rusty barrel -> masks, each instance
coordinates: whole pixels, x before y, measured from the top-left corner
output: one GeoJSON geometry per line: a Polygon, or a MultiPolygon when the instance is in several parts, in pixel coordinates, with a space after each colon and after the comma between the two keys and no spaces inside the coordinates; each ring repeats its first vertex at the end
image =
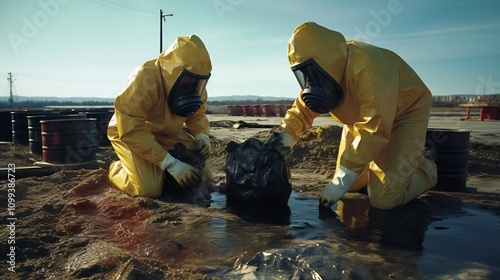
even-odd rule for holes
{"type": "Polygon", "coordinates": [[[12,140],[12,128],[11,115],[11,111],[0,111],[0,141],[11,142],[12,140]]]}
{"type": "Polygon", "coordinates": [[[276,107],[279,115],[280,117],[284,117],[286,115],[287,109],[286,105],[277,105],[276,107]]]}
{"type": "Polygon", "coordinates": [[[96,122],[96,118],[76,118],[74,119],[67,119],[45,120],[40,121],[41,126],[42,144],[42,157],[44,162],[56,164],[77,164],[89,162],[96,160],[97,141],[96,122]]]}
{"type": "Polygon", "coordinates": [[[233,114],[234,112],[233,116],[242,116],[244,115],[244,111],[243,106],[239,105],[235,105],[234,107],[233,114]]]}
{"type": "Polygon", "coordinates": [[[28,121],[27,116],[40,115],[46,113],[45,111],[41,110],[36,110],[34,111],[11,111],[11,128],[12,142],[18,144],[29,144],[28,121]]]}
{"type": "Polygon", "coordinates": [[[88,118],[94,118],[96,119],[97,137],[97,145],[100,146],[111,146],[111,144],[107,136],[107,131],[109,123],[114,113],[113,111],[104,111],[100,112],[86,112],[87,119],[88,118]]]}
{"type": "Polygon", "coordinates": [[[255,116],[255,110],[253,106],[251,105],[244,105],[243,108],[243,115],[246,116],[255,116]]]}
{"type": "Polygon", "coordinates": [[[263,107],[263,111],[264,115],[269,117],[270,116],[274,117],[275,115],[276,117],[276,109],[275,105],[264,105],[263,107]]]}
{"type": "Polygon", "coordinates": [[[434,190],[451,191],[461,191],[466,189],[466,185],[468,172],[469,146],[470,140],[470,131],[455,129],[450,129],[428,128],[426,135],[426,146],[434,148],[437,152],[437,159],[436,164],[437,166],[438,180],[434,190]]]}
{"type": "Polygon", "coordinates": [[[44,120],[67,119],[82,118],[86,118],[86,116],[77,114],[61,115],[54,113],[55,114],[43,115],[37,115],[27,116],[29,143],[30,152],[36,154],[42,154],[42,143],[41,128],[40,121],[44,120]]]}
{"type": "Polygon", "coordinates": [[[254,105],[255,116],[263,116],[263,109],[262,105],[254,105]]]}
{"type": "Polygon", "coordinates": [[[234,106],[232,105],[228,105],[230,106],[227,106],[228,111],[228,115],[231,116],[235,115],[234,114],[234,106]]]}

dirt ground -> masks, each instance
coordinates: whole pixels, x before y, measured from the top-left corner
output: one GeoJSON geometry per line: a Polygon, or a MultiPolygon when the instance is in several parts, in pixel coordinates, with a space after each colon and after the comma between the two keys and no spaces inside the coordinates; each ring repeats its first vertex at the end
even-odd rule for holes
{"type": "MultiPolygon", "coordinates": [[[[206,279],[204,272],[191,265],[185,265],[185,261],[196,253],[188,249],[191,241],[188,237],[176,236],[152,236],[147,224],[161,223],[166,226],[181,227],[187,230],[197,225],[195,221],[203,217],[217,215],[219,210],[201,207],[188,203],[176,203],[167,198],[152,199],[130,198],[114,189],[107,178],[107,171],[102,168],[84,168],[75,170],[62,170],[51,175],[16,178],[15,197],[15,230],[4,226],[1,230],[3,240],[0,244],[3,260],[0,265],[1,279],[73,279],[77,278],[96,279],[206,279]],[[137,248],[135,244],[139,238],[152,238],[164,245],[161,250],[150,248],[156,255],[152,257],[146,254],[147,250],[137,248]],[[14,244],[7,244],[6,237],[14,235],[15,243],[15,266],[4,260],[14,244]],[[88,226],[96,218],[102,219],[102,224],[88,226]],[[115,240],[111,245],[103,240],[102,235],[115,240]],[[158,255],[162,259],[168,262],[158,262],[158,255]],[[16,273],[7,270],[14,266],[16,273]]],[[[289,159],[294,190],[308,196],[317,196],[322,187],[332,178],[341,130],[338,126],[322,126],[313,128],[304,133],[289,159]]],[[[486,182],[500,180],[500,145],[471,142],[469,158],[469,178],[486,182]]],[[[213,168],[214,186],[223,186],[225,181],[226,147],[231,138],[217,135],[235,133],[232,122],[216,122],[211,125],[216,131],[212,137],[213,155],[211,161],[213,168]]],[[[479,204],[485,207],[496,209],[496,213],[500,213],[500,192],[484,192],[469,188],[464,192],[429,192],[440,194],[441,199],[459,199],[464,202],[479,204]]],[[[30,154],[28,146],[10,144],[0,144],[0,153],[4,167],[13,162],[18,169],[22,166],[32,166],[34,162],[41,161],[41,156],[30,154]]],[[[1,181],[0,197],[3,205],[7,205],[8,188],[6,175],[1,181]]],[[[259,139],[267,139],[268,132],[260,130],[253,135],[259,139]]],[[[4,224],[8,224],[9,213],[3,210],[1,216],[4,224]]],[[[110,149],[104,148],[97,155],[100,161],[110,149]]],[[[234,259],[220,261],[234,264],[234,259]]]]}

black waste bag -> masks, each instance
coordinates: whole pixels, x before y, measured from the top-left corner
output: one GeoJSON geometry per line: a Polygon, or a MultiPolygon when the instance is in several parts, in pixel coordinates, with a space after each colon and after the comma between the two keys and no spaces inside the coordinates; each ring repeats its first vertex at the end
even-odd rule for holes
{"type": "Polygon", "coordinates": [[[228,144],[226,149],[228,153],[225,166],[226,176],[226,193],[228,203],[259,204],[273,206],[287,205],[292,189],[290,181],[291,177],[289,164],[275,148],[277,141],[269,142],[265,144],[261,141],[255,138],[250,138],[239,144],[232,141],[228,144]]]}
{"type": "Polygon", "coordinates": [[[208,183],[204,182],[204,161],[201,155],[197,151],[191,150],[181,143],[176,143],[173,149],[169,150],[169,153],[174,157],[182,162],[190,164],[201,172],[202,180],[186,187],[181,187],[172,175],[166,170],[164,171],[163,193],[168,199],[172,199],[172,201],[183,202],[188,202],[190,201],[194,204],[202,206],[209,206],[211,197],[208,183]]]}

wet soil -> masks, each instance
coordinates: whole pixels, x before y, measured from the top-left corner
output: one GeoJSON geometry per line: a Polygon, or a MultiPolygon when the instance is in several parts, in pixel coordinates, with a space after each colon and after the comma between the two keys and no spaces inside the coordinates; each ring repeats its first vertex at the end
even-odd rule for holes
{"type": "MultiPolygon", "coordinates": [[[[216,207],[212,204],[202,205],[191,198],[184,198],[163,196],[157,199],[141,198],[131,198],[115,189],[108,180],[106,170],[101,167],[58,171],[51,175],[15,178],[15,212],[2,211],[1,217],[4,225],[8,225],[15,218],[15,228],[5,226],[1,228],[3,240],[0,244],[3,260],[0,264],[1,279],[207,279],[213,277],[216,266],[224,265],[229,267],[244,263],[256,254],[274,245],[285,244],[283,240],[295,239],[296,244],[303,241],[300,237],[292,236],[285,231],[271,236],[240,232],[235,226],[234,240],[246,239],[249,243],[243,244],[231,243],[231,235],[219,239],[208,233],[218,226],[228,226],[224,223],[251,226],[258,226],[232,213],[226,206],[216,207]],[[8,236],[16,243],[8,244],[8,236]],[[15,258],[7,257],[13,253],[15,258]]],[[[322,187],[332,178],[341,128],[334,126],[313,127],[304,133],[288,161],[291,167],[294,196],[310,197],[314,201],[322,187]]],[[[423,200],[432,203],[435,211],[450,211],[456,201],[490,211],[495,215],[500,215],[500,191],[484,192],[470,188],[462,192],[443,192],[431,190],[423,196],[423,200]]],[[[469,157],[469,178],[487,181],[498,181],[500,177],[500,145],[471,142],[469,157]]],[[[212,137],[213,155],[210,161],[213,169],[213,179],[210,189],[213,193],[223,193],[225,178],[226,147],[230,140],[212,137]]],[[[0,153],[4,167],[11,162],[17,167],[30,166],[41,160],[41,156],[30,154],[28,146],[13,144],[0,144],[0,153]]],[[[405,279],[400,275],[390,273],[391,267],[377,272],[377,259],[365,260],[372,274],[385,279],[405,279]]],[[[8,189],[6,178],[1,178],[0,199],[7,206],[8,189]]],[[[345,200],[355,202],[366,195],[358,193],[349,193],[345,200]]],[[[270,223],[265,226],[268,232],[283,230],[279,225],[270,223]]],[[[102,160],[112,149],[104,147],[98,153],[98,159],[102,160]]],[[[263,140],[267,138],[268,132],[257,132],[254,137],[263,140]]],[[[213,123],[212,126],[223,129],[229,123],[213,123]]],[[[347,224],[346,217],[342,217],[342,222],[347,224]]]]}

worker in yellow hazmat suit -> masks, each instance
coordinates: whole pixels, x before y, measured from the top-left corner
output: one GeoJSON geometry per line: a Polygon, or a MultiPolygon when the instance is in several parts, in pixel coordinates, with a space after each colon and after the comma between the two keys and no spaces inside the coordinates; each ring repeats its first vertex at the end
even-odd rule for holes
{"type": "Polygon", "coordinates": [[[156,59],[145,62],[132,73],[120,95],[115,99],[115,113],[109,124],[107,133],[113,148],[116,152],[119,160],[109,163],[109,179],[119,189],[132,196],[158,197],[162,193],[164,172],[169,172],[182,188],[200,182],[202,172],[191,165],[175,158],[168,152],[177,143],[183,143],[188,149],[198,150],[206,162],[212,151],[209,139],[209,122],[205,114],[207,95],[205,88],[212,68],[209,55],[201,39],[195,35],[187,37],[180,37],[156,59]]]}
{"type": "Polygon", "coordinates": [[[332,181],[327,184],[320,193],[320,203],[328,207],[337,202],[348,191],[356,191],[366,186],[371,205],[376,208],[389,209],[408,202],[434,186],[437,181],[437,168],[430,154],[425,152],[424,145],[432,98],[430,91],[407,63],[391,51],[368,44],[355,41],[346,41],[343,35],[312,22],[308,22],[297,26],[288,44],[288,58],[293,71],[302,89],[292,108],[288,110],[278,129],[282,146],[280,150],[284,156],[289,155],[299,135],[312,125],[315,118],[322,114],[329,113],[333,119],[344,124],[335,172],[332,181]]]}

